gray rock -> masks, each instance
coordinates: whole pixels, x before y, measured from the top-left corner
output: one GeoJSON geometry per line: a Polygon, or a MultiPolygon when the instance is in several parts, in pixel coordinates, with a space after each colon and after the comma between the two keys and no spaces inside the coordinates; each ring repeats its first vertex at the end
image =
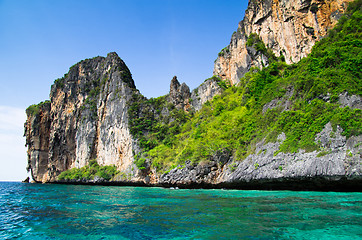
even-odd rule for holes
{"type": "Polygon", "coordinates": [[[296,153],[285,153],[279,152],[276,156],[275,154],[286,137],[284,133],[280,134],[276,143],[266,143],[262,141],[256,144],[255,154],[251,154],[244,161],[234,161],[231,155],[228,155],[227,160],[223,159],[222,164],[217,161],[220,157],[225,155],[214,156],[212,160],[200,163],[190,171],[189,161],[184,168],[173,169],[167,174],[162,175],[159,181],[161,185],[191,185],[204,184],[236,187],[241,186],[261,186],[266,183],[273,184],[274,187],[292,182],[298,183],[304,179],[309,179],[308,183],[314,185],[309,188],[323,187],[323,184],[343,179],[357,181],[362,181],[362,136],[354,136],[348,139],[341,135],[343,131],[342,127],[337,126],[335,132],[330,123],[328,123],[321,133],[317,134],[315,141],[320,145],[322,151],[305,152],[303,149],[296,153]]]}
{"type": "Polygon", "coordinates": [[[207,80],[203,83],[197,88],[192,91],[191,96],[192,101],[191,104],[193,108],[197,111],[201,109],[203,104],[213,99],[214,96],[219,95],[223,92],[223,90],[217,83],[214,79],[210,79],[208,80],[207,80]]]}
{"type": "Polygon", "coordinates": [[[180,84],[176,76],[174,76],[171,82],[170,86],[170,90],[168,98],[168,101],[172,103],[177,109],[182,109],[186,111],[189,109],[189,100],[191,96],[190,90],[188,86],[184,83],[180,84]]]}
{"type": "Polygon", "coordinates": [[[353,109],[357,108],[358,109],[362,109],[362,97],[357,95],[353,95],[349,96],[347,91],[346,93],[341,93],[339,96],[339,103],[341,107],[347,107],[347,106],[353,109]]]}

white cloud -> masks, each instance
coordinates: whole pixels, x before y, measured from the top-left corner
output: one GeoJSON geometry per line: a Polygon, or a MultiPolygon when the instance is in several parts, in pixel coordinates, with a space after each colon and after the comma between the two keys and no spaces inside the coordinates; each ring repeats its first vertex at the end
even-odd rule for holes
{"type": "Polygon", "coordinates": [[[0,130],[18,130],[19,132],[19,126],[23,127],[26,117],[25,110],[23,109],[5,106],[0,106],[0,130]]]}
{"type": "Polygon", "coordinates": [[[25,179],[27,175],[25,168],[26,168],[27,162],[25,143],[25,138],[23,137],[24,129],[24,122],[26,121],[26,117],[25,110],[23,109],[5,106],[0,106],[0,174],[0,180],[14,181],[19,181],[25,179]]]}

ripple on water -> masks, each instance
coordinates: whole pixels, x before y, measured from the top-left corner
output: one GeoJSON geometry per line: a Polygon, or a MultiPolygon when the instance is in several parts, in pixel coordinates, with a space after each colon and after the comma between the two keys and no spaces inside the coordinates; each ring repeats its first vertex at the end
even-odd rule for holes
{"type": "Polygon", "coordinates": [[[313,239],[362,239],[362,193],[331,193],[309,192],[271,191],[202,190],[174,190],[158,188],[112,187],[33,184],[11,183],[0,183],[0,239],[152,239],[313,239]]]}

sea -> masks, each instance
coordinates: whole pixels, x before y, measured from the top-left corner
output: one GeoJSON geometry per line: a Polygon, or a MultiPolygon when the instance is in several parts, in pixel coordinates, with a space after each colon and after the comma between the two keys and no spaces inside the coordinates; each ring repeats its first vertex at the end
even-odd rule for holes
{"type": "Polygon", "coordinates": [[[13,182],[0,182],[0,239],[88,239],[193,239],[309,239],[344,239],[349,240],[362,239],[362,192],[323,192],[224,190],[149,188],[143,187],[99,186],[47,184],[36,184],[13,182]]]}

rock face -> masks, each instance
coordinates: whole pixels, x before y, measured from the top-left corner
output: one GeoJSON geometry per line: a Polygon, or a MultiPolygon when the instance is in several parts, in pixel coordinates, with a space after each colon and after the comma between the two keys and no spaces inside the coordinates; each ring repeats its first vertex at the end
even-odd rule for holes
{"type": "Polygon", "coordinates": [[[30,173],[34,181],[39,182],[46,181],[46,176],[48,172],[49,147],[50,127],[51,123],[50,118],[50,102],[46,102],[39,107],[39,111],[34,114],[27,113],[28,117],[26,122],[24,126],[25,130],[24,136],[26,137],[26,145],[28,148],[27,152],[28,158],[28,162],[27,169],[30,173]]]}
{"type": "Polygon", "coordinates": [[[347,92],[340,94],[339,99],[339,105],[340,103],[341,107],[345,107],[347,106],[353,109],[355,108],[360,109],[362,109],[362,97],[357,95],[355,95],[349,96],[347,92]]]}
{"type": "Polygon", "coordinates": [[[170,90],[168,98],[168,101],[174,105],[177,109],[182,109],[186,111],[190,108],[190,105],[189,100],[191,96],[190,90],[188,86],[184,83],[180,84],[176,76],[174,76],[170,84],[170,90]]]}
{"type": "Polygon", "coordinates": [[[214,74],[220,77],[224,80],[228,79],[233,84],[238,83],[240,78],[253,67],[260,68],[269,64],[267,56],[254,48],[246,46],[248,38],[252,33],[257,33],[268,49],[269,48],[278,56],[283,55],[288,64],[297,62],[309,53],[315,43],[327,34],[328,30],[332,28],[337,22],[346,9],[347,3],[353,0],[327,0],[323,1],[317,0],[249,0],[249,4],[245,14],[244,19],[240,22],[237,30],[232,36],[230,44],[220,52],[214,66],[214,74]]]}
{"type": "Polygon", "coordinates": [[[285,138],[284,134],[279,135],[277,142],[273,143],[260,142],[256,147],[255,154],[251,154],[243,161],[234,161],[227,152],[214,157],[209,161],[194,165],[188,163],[182,168],[175,168],[168,173],[161,176],[160,183],[166,186],[178,185],[181,186],[191,186],[198,185],[243,188],[255,188],[268,189],[272,188],[281,189],[281,188],[302,190],[307,189],[316,189],[321,190],[325,189],[344,190],[357,190],[362,188],[360,179],[362,175],[361,155],[362,147],[362,136],[355,136],[348,139],[341,135],[343,130],[338,126],[335,132],[329,122],[322,132],[316,136],[316,143],[320,144],[323,150],[319,152],[316,151],[307,153],[303,151],[296,153],[280,153],[274,155],[285,138]]]}
{"type": "Polygon", "coordinates": [[[208,79],[198,87],[191,92],[188,86],[184,83],[180,84],[175,76],[171,81],[169,94],[167,98],[169,102],[173,104],[177,109],[182,109],[185,111],[189,111],[192,109],[197,111],[201,109],[202,105],[206,102],[212,99],[214,96],[219,95],[223,92],[223,89],[218,85],[217,81],[213,78],[208,79]]]}
{"type": "Polygon", "coordinates": [[[106,58],[100,57],[84,60],[70,68],[70,72],[62,78],[56,80],[51,89],[50,98],[50,103],[42,105],[38,114],[29,115],[26,123],[25,134],[27,139],[29,163],[28,168],[31,172],[34,180],[44,182],[54,181],[56,177],[63,171],[75,167],[81,167],[87,164],[90,159],[96,159],[100,165],[116,165],[119,170],[126,172],[132,170],[134,140],[129,131],[127,109],[127,103],[135,91],[135,86],[129,70],[123,61],[114,53],[110,53],[106,58]]]}
{"type": "Polygon", "coordinates": [[[191,96],[192,102],[191,104],[196,111],[200,110],[203,104],[212,99],[214,96],[219,95],[223,92],[223,89],[220,87],[215,79],[212,78],[207,80],[203,83],[197,88],[192,91],[191,96]]]}

